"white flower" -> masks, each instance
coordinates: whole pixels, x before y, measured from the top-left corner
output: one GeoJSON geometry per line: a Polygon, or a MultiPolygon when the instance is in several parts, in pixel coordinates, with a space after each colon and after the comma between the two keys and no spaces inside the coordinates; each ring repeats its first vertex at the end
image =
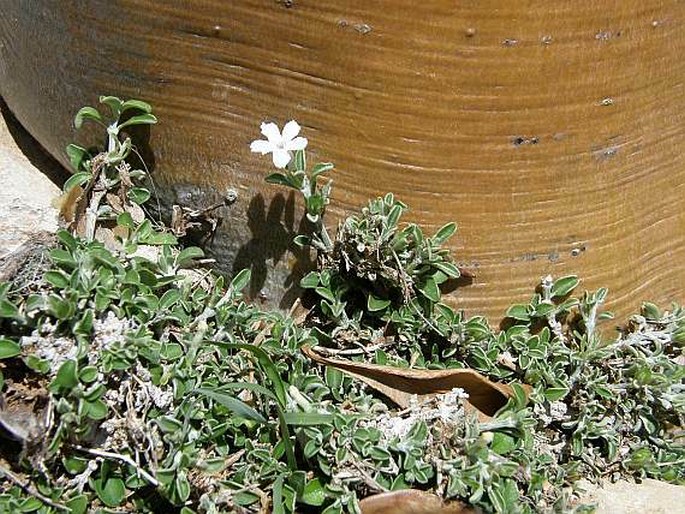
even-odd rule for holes
{"type": "Polygon", "coordinates": [[[278,168],[285,168],[292,158],[290,152],[305,149],[308,143],[307,139],[303,137],[297,137],[300,131],[300,126],[296,121],[290,120],[284,127],[282,133],[275,123],[261,123],[261,132],[268,140],[256,140],[251,143],[250,148],[252,152],[264,154],[272,153],[273,161],[274,165],[278,168]]]}

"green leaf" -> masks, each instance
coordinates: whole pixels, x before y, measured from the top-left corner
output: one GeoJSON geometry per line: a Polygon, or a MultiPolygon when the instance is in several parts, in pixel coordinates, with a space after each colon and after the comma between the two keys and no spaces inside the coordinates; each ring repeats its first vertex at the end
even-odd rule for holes
{"type": "MultiPolygon", "coordinates": [[[[271,398],[275,399],[280,406],[285,408],[287,401],[287,396],[285,390],[285,385],[280,376],[278,370],[269,356],[263,349],[255,345],[243,343],[228,343],[212,341],[213,344],[224,348],[245,350],[253,354],[257,359],[260,365],[271,382],[274,389],[274,392],[261,388],[258,392],[264,394],[265,390],[271,398]]],[[[237,384],[247,387],[247,384],[241,383],[237,384]]],[[[228,384],[223,385],[228,387],[228,384]]]]}
{"type": "Polygon", "coordinates": [[[641,422],[644,429],[649,435],[655,435],[659,428],[659,424],[651,416],[643,415],[637,416],[641,422]]]}
{"type": "Polygon", "coordinates": [[[321,214],[325,206],[325,200],[322,195],[317,194],[309,196],[306,200],[306,204],[307,212],[311,215],[317,216],[321,214]]]}
{"type": "Polygon", "coordinates": [[[310,460],[321,451],[322,444],[316,439],[311,439],[306,442],[302,451],[305,460],[310,460]]]}
{"type": "Polygon", "coordinates": [[[315,178],[320,175],[334,169],[334,164],[326,162],[327,163],[318,163],[312,167],[311,174],[312,178],[315,178]]]}
{"type": "Polygon", "coordinates": [[[28,497],[23,500],[18,507],[20,512],[25,513],[34,512],[38,510],[43,506],[43,502],[37,498],[33,497],[28,497]]]}
{"type": "Polygon", "coordinates": [[[440,291],[438,286],[435,280],[431,277],[429,277],[422,286],[419,287],[419,291],[427,298],[433,302],[436,303],[440,301],[440,291]]]}
{"type": "Polygon", "coordinates": [[[163,294],[159,301],[158,308],[160,310],[166,310],[170,308],[174,305],[180,300],[181,296],[181,292],[177,289],[170,289],[163,294]]]}
{"type": "Polygon", "coordinates": [[[403,210],[402,206],[396,203],[391,209],[387,217],[387,225],[389,228],[393,228],[397,226],[399,220],[402,214],[403,210]]]}
{"type": "Polygon", "coordinates": [[[512,399],[517,409],[520,409],[526,406],[528,400],[526,392],[520,384],[516,383],[511,383],[510,386],[512,389],[513,395],[512,399]]]}
{"type": "Polygon", "coordinates": [[[264,178],[266,182],[272,184],[295,188],[294,184],[292,182],[291,178],[282,173],[273,173],[264,178]]]}
{"type": "Polygon", "coordinates": [[[307,289],[312,289],[316,288],[319,284],[319,273],[315,271],[311,271],[300,280],[300,287],[307,289]]]}
{"type": "Polygon", "coordinates": [[[60,242],[68,248],[72,252],[77,248],[77,242],[73,235],[66,230],[60,229],[56,234],[60,242]]]}
{"type": "Polygon", "coordinates": [[[140,237],[140,242],[144,244],[155,245],[174,245],[178,243],[177,238],[173,234],[160,232],[153,232],[148,235],[144,237],[140,237]]]}
{"type": "Polygon", "coordinates": [[[293,243],[300,248],[303,248],[311,245],[312,241],[311,237],[304,235],[301,234],[296,236],[293,239],[293,243]]]}
{"type": "Polygon", "coordinates": [[[672,341],[678,344],[685,344],[685,327],[683,327],[675,331],[672,335],[672,341]]]}
{"type": "Polygon", "coordinates": [[[253,504],[260,500],[260,496],[255,493],[245,490],[241,490],[231,495],[233,500],[237,505],[242,506],[248,506],[253,504]]]}
{"type": "Polygon", "coordinates": [[[109,251],[103,248],[91,250],[91,256],[95,258],[96,261],[107,266],[112,269],[117,269],[121,264],[117,258],[109,251]]]}
{"type": "Polygon", "coordinates": [[[544,302],[539,304],[535,308],[534,315],[537,317],[545,317],[551,314],[556,310],[556,306],[553,304],[544,302]]]}
{"type": "Polygon", "coordinates": [[[517,486],[515,481],[511,479],[505,479],[503,487],[501,484],[498,487],[504,498],[506,505],[511,506],[516,505],[520,498],[520,494],[517,486]]]}
{"type": "Polygon", "coordinates": [[[172,433],[180,431],[183,429],[183,423],[176,419],[169,416],[160,416],[154,420],[162,431],[162,432],[167,433],[172,433]]]}
{"type": "Polygon", "coordinates": [[[490,446],[491,450],[500,455],[506,455],[510,452],[516,447],[516,443],[514,438],[506,434],[499,432],[495,432],[490,446]]]}
{"type": "Polygon", "coordinates": [[[367,302],[367,307],[368,311],[373,312],[380,311],[386,308],[391,304],[390,300],[384,299],[380,299],[370,294],[368,295],[367,302]]]}
{"type": "Polygon", "coordinates": [[[284,419],[288,425],[299,426],[314,426],[321,425],[330,426],[333,422],[335,416],[333,414],[329,414],[313,412],[296,412],[292,411],[284,413],[284,419]]]}
{"type": "MultiPolygon", "coordinates": [[[[222,389],[239,390],[247,389],[259,393],[276,402],[277,412],[283,445],[285,450],[289,468],[293,471],[297,469],[297,464],[288,428],[281,405],[285,405],[286,400],[284,387],[279,377],[276,381],[272,380],[276,394],[258,384],[245,382],[235,383],[227,383],[222,385],[222,389]],[[281,395],[283,395],[283,400],[281,400],[281,395]]],[[[233,343],[214,342],[216,345],[225,347],[234,348],[251,349],[264,353],[264,351],[253,345],[233,343]]],[[[275,366],[271,365],[275,371],[275,366]]],[[[270,376],[268,372],[266,376],[270,376]]]]}
{"type": "Polygon", "coordinates": [[[87,400],[93,402],[101,398],[107,390],[106,385],[100,383],[90,388],[84,392],[82,397],[87,400]]]}
{"type": "Polygon", "coordinates": [[[204,253],[203,250],[197,247],[192,246],[183,249],[176,258],[177,265],[181,266],[189,263],[194,259],[200,259],[204,257],[204,253]]]}
{"type": "Polygon", "coordinates": [[[157,118],[151,114],[148,113],[144,114],[133,116],[118,126],[120,129],[127,126],[157,124],[157,118]]]}
{"type": "Polygon", "coordinates": [[[0,301],[0,318],[19,318],[19,311],[17,307],[11,302],[2,298],[0,301]]]}
{"type": "Polygon", "coordinates": [[[173,361],[181,358],[184,354],[183,347],[178,343],[172,342],[168,342],[163,343],[160,352],[160,357],[165,360],[169,361],[173,361]]]}
{"type": "Polygon", "coordinates": [[[553,298],[557,298],[565,296],[578,286],[580,281],[576,275],[570,275],[557,279],[552,286],[550,293],[553,298]]]}
{"type": "Polygon", "coordinates": [[[129,212],[123,212],[117,216],[117,225],[131,229],[135,228],[135,224],[131,215],[129,212]]]}
{"type": "Polygon", "coordinates": [[[85,106],[80,109],[77,113],[74,120],[74,125],[76,129],[80,129],[85,120],[89,120],[93,121],[105,127],[106,127],[106,124],[98,110],[94,108],[89,106],[85,106]]]}
{"type": "Polygon", "coordinates": [[[68,359],[60,367],[53,381],[50,385],[50,390],[55,392],[61,390],[72,390],[78,383],[77,364],[74,360],[68,359]]]}
{"type": "Polygon", "coordinates": [[[100,481],[96,481],[96,492],[101,501],[108,507],[116,507],[120,505],[125,498],[126,492],[124,481],[121,478],[113,477],[106,480],[103,485],[100,481]]]}
{"type": "Polygon", "coordinates": [[[184,502],[190,497],[191,487],[186,476],[185,472],[179,471],[177,474],[174,482],[177,495],[180,502],[184,502]]]}
{"type": "Polygon", "coordinates": [[[545,397],[548,401],[553,402],[561,399],[565,397],[568,393],[569,389],[565,387],[552,387],[546,389],[544,393],[545,397]]]}
{"type": "Polygon", "coordinates": [[[5,359],[9,358],[14,357],[21,354],[21,348],[18,343],[5,338],[0,338],[0,359],[5,359]]]}
{"type": "Polygon", "coordinates": [[[453,279],[460,277],[460,272],[458,267],[453,263],[445,261],[439,261],[437,262],[433,262],[432,265],[435,269],[436,268],[444,273],[449,277],[453,279]]]}
{"type": "Polygon", "coordinates": [[[301,496],[304,490],[305,485],[307,480],[307,474],[304,470],[299,470],[291,473],[288,477],[288,485],[293,489],[297,496],[301,496]]]}
{"type": "Polygon", "coordinates": [[[331,290],[328,288],[320,286],[321,287],[316,287],[315,290],[318,295],[332,303],[336,302],[335,301],[335,297],[331,290]]]}
{"type": "Polygon", "coordinates": [[[301,500],[304,504],[315,506],[321,506],[325,501],[327,496],[324,487],[319,478],[312,479],[305,486],[301,500]]]}
{"type": "Polygon", "coordinates": [[[294,171],[306,171],[306,159],[304,150],[296,150],[294,153],[292,164],[294,171]]]}
{"type": "Polygon", "coordinates": [[[331,366],[325,366],[325,381],[328,386],[331,390],[333,394],[336,399],[340,400],[339,395],[343,382],[343,373],[339,370],[331,366]]]}
{"type": "Polygon", "coordinates": [[[642,447],[632,452],[627,462],[628,467],[632,469],[639,469],[645,467],[653,461],[653,456],[649,448],[642,447]]]}
{"type": "Polygon", "coordinates": [[[155,472],[155,476],[162,486],[168,487],[172,485],[176,475],[175,468],[158,468],[155,472]]]}
{"type": "Polygon", "coordinates": [[[31,369],[39,373],[44,374],[48,373],[51,368],[49,361],[38,358],[36,355],[30,354],[24,359],[25,364],[31,369]]]}
{"type": "Polygon", "coordinates": [[[122,100],[117,97],[111,96],[99,96],[99,102],[108,106],[110,109],[112,116],[116,119],[118,119],[122,111],[122,104],[123,104],[122,100]]]}
{"type": "Polygon", "coordinates": [[[85,411],[87,416],[91,419],[96,421],[105,419],[107,417],[108,409],[106,404],[102,400],[98,399],[93,401],[86,401],[85,404],[86,408],[85,411]]]}
{"type": "Polygon", "coordinates": [[[88,504],[88,497],[83,494],[74,497],[66,501],[65,505],[70,509],[70,514],[85,514],[87,510],[88,504]]]}
{"type": "Polygon", "coordinates": [[[149,103],[139,100],[134,99],[130,99],[123,102],[121,106],[121,111],[122,113],[128,110],[132,109],[136,109],[148,114],[152,112],[152,107],[149,103]]]}
{"type": "Polygon", "coordinates": [[[50,251],[50,256],[53,261],[58,264],[62,264],[72,268],[76,268],[76,262],[70,252],[61,248],[57,248],[50,251]]]}
{"type": "Polygon", "coordinates": [[[438,244],[442,244],[452,236],[456,232],[457,228],[456,223],[451,222],[446,224],[438,230],[436,234],[432,238],[433,242],[438,244]]]}
{"type": "Polygon", "coordinates": [[[274,482],[273,487],[273,505],[272,514],[286,514],[283,498],[283,484],[284,480],[283,475],[279,475],[274,482]]]}
{"type": "Polygon", "coordinates": [[[239,292],[243,290],[250,282],[251,278],[251,271],[247,268],[246,268],[238,272],[238,273],[232,280],[230,286],[234,291],[239,292]]]}
{"type": "Polygon", "coordinates": [[[75,187],[83,186],[88,183],[92,176],[90,172],[83,171],[73,174],[64,184],[63,189],[64,193],[69,191],[75,187]]]}
{"type": "Polygon", "coordinates": [[[130,200],[136,204],[141,205],[148,201],[151,195],[150,191],[148,189],[140,187],[135,187],[128,191],[127,196],[130,200]]]}
{"type": "Polygon", "coordinates": [[[493,486],[488,487],[488,496],[494,508],[494,512],[498,514],[503,513],[510,512],[510,511],[502,494],[497,487],[497,483],[493,486]]]}
{"type": "Polygon", "coordinates": [[[661,320],[662,316],[660,309],[654,304],[650,302],[643,302],[641,309],[642,314],[646,319],[653,320],[661,320]]]}
{"type": "Polygon", "coordinates": [[[240,417],[261,423],[266,423],[266,419],[257,411],[240,400],[232,396],[217,390],[212,390],[205,388],[199,388],[194,391],[203,395],[211,399],[232,411],[235,414],[240,417]]]}
{"type": "Polygon", "coordinates": [[[69,284],[69,278],[64,272],[60,271],[48,271],[43,275],[43,279],[54,287],[60,289],[66,288],[69,284]]]}
{"type": "Polygon", "coordinates": [[[98,368],[94,366],[86,366],[80,370],[79,374],[79,378],[81,382],[87,383],[91,383],[95,381],[97,377],[98,373],[98,368]]]}
{"type": "Polygon", "coordinates": [[[517,320],[523,321],[527,321],[531,318],[528,312],[528,306],[521,304],[515,304],[510,307],[507,311],[505,316],[517,320]]]}
{"type": "MultiPolygon", "coordinates": [[[[74,171],[77,172],[82,169],[82,166],[84,162],[90,155],[86,148],[73,144],[69,144],[66,148],[66,153],[69,159],[71,165],[74,171]]],[[[66,193],[71,187],[67,187],[69,180],[65,184],[63,189],[66,193]]]]}

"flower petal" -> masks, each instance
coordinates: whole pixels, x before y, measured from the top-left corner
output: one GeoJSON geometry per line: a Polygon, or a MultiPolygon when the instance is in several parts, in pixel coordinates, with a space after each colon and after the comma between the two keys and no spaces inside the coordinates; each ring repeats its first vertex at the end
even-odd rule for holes
{"type": "Polygon", "coordinates": [[[264,140],[254,140],[250,145],[251,152],[260,153],[263,155],[267,154],[275,149],[274,145],[268,141],[264,140]]]}
{"type": "Polygon", "coordinates": [[[283,140],[287,142],[295,138],[299,134],[301,126],[294,120],[290,120],[292,121],[287,122],[284,127],[282,133],[283,140]]]}
{"type": "Polygon", "coordinates": [[[292,151],[301,150],[305,149],[308,143],[307,139],[303,137],[297,137],[290,141],[286,141],[285,148],[292,151]]]}
{"type": "Polygon", "coordinates": [[[285,168],[290,161],[291,157],[289,152],[283,149],[274,149],[273,154],[273,161],[274,165],[278,168],[285,168]]]}
{"type": "Polygon", "coordinates": [[[262,123],[260,128],[263,135],[267,137],[268,141],[273,144],[278,144],[281,140],[281,135],[280,131],[278,127],[275,123],[271,122],[272,123],[262,123]]]}

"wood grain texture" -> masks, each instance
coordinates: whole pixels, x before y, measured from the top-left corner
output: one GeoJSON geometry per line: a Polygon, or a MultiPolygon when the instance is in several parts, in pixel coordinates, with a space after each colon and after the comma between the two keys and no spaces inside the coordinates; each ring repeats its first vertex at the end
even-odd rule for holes
{"type": "Polygon", "coordinates": [[[451,301],[471,314],[484,313],[496,322],[511,302],[526,300],[542,275],[577,273],[586,288],[610,287],[610,307],[622,317],[648,298],[659,303],[685,299],[685,92],[685,3],[675,0],[547,1],[441,0],[268,1],[249,0],[161,1],[141,0],[95,1],[85,3],[0,0],[0,93],[28,130],[64,163],[63,147],[74,137],[69,123],[77,108],[103,93],[144,98],[152,103],[162,123],[151,130],[148,144],[162,197],[194,207],[209,204],[231,187],[240,198],[228,211],[213,248],[226,271],[250,265],[255,276],[250,292],[286,306],[292,298],[297,273],[306,266],[306,256],[290,253],[288,239],[300,223],[301,209],[294,199],[262,183],[269,162],[249,153],[248,142],[258,137],[259,121],[298,119],[317,158],[336,162],[333,218],[360,207],[370,197],[392,191],[411,206],[410,218],[433,230],[453,219],[461,227],[452,245],[458,262],[477,273],[473,285],[456,290],[451,301]]]}

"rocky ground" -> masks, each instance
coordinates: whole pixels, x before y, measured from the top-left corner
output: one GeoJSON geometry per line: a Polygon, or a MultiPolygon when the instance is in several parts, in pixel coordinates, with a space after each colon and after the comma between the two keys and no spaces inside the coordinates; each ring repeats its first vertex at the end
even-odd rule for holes
{"type": "MultiPolygon", "coordinates": [[[[57,228],[59,185],[64,179],[65,172],[58,163],[45,152],[18,123],[1,102],[0,109],[3,115],[0,119],[0,213],[0,261],[37,233],[44,231],[53,231],[57,228]]],[[[597,514],[677,513],[685,513],[685,487],[671,485],[651,480],[647,480],[640,484],[621,482],[600,487],[588,487],[588,498],[597,503],[597,514]]]]}
{"type": "Polygon", "coordinates": [[[53,231],[57,229],[57,215],[56,200],[60,192],[58,184],[64,176],[64,171],[58,163],[43,151],[41,147],[36,143],[11,115],[4,105],[0,103],[3,115],[0,124],[0,258],[15,250],[33,234],[42,231],[53,231]]]}

